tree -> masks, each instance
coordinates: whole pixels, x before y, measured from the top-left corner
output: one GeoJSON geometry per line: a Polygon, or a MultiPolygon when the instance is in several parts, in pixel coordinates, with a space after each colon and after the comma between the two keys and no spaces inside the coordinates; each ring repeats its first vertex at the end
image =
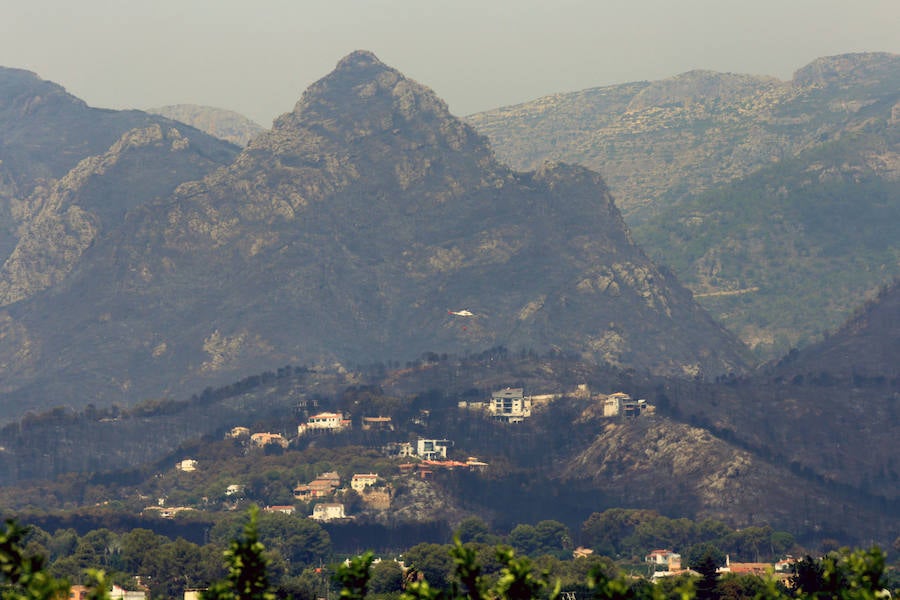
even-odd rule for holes
{"type": "Polygon", "coordinates": [[[69,588],[68,581],[53,578],[46,569],[43,556],[27,555],[23,549],[24,539],[28,532],[27,528],[22,527],[13,520],[6,520],[4,529],[0,533],[0,595],[5,600],[21,600],[38,599],[45,600],[67,596],[69,588]]]}
{"type": "Polygon", "coordinates": [[[373,554],[369,551],[345,564],[340,565],[335,575],[335,579],[341,584],[342,588],[340,594],[341,600],[364,600],[367,593],[371,566],[373,562],[373,554]]]}
{"type": "Polygon", "coordinates": [[[789,580],[791,588],[799,591],[802,596],[809,597],[815,597],[818,593],[824,589],[824,568],[820,562],[808,555],[792,565],[792,574],[789,580]]]}
{"type": "Polygon", "coordinates": [[[112,563],[113,557],[117,550],[117,542],[116,535],[110,530],[103,528],[90,531],[80,538],[74,552],[74,556],[80,569],[85,570],[89,568],[100,568],[109,569],[112,563]]]}
{"type": "Polygon", "coordinates": [[[488,527],[483,520],[476,516],[472,516],[462,520],[457,528],[456,533],[462,543],[465,544],[470,542],[481,543],[485,543],[489,541],[490,532],[488,527]]]}
{"type": "Polygon", "coordinates": [[[702,576],[696,584],[696,594],[697,600],[710,600],[718,597],[717,587],[718,573],[718,568],[725,563],[725,556],[717,547],[709,543],[694,545],[688,552],[688,566],[702,576]]]}
{"type": "Polygon", "coordinates": [[[404,562],[407,566],[412,568],[423,577],[432,585],[443,586],[449,585],[451,574],[453,570],[453,563],[449,553],[449,548],[445,545],[430,543],[421,543],[409,549],[404,555],[404,562]]]}
{"type": "Polygon", "coordinates": [[[185,588],[202,586],[210,581],[205,575],[203,567],[204,563],[203,554],[199,546],[182,538],[171,541],[167,541],[159,546],[151,553],[146,555],[142,564],[142,569],[149,578],[155,595],[163,595],[170,597],[182,595],[185,588]]]}
{"type": "Polygon", "coordinates": [[[265,513],[259,516],[258,530],[260,541],[269,549],[278,551],[288,563],[288,571],[294,575],[299,574],[305,567],[317,564],[329,556],[331,549],[331,539],[327,532],[315,521],[281,513],[265,513]]]}
{"type": "Polygon", "coordinates": [[[780,531],[776,531],[771,534],[770,540],[771,548],[773,554],[772,558],[776,559],[782,556],[791,550],[795,543],[794,536],[788,532],[780,531]]]}
{"type": "Polygon", "coordinates": [[[264,556],[265,547],[258,539],[257,523],[259,512],[258,507],[254,506],[249,511],[249,521],[244,529],[243,537],[233,540],[224,554],[228,572],[226,580],[215,583],[202,595],[203,600],[276,600],[269,582],[267,569],[269,560],[264,556]]]}
{"type": "MultiPolygon", "coordinates": [[[[442,582],[433,586],[420,569],[416,579],[409,581],[399,600],[557,600],[560,593],[560,577],[551,578],[549,569],[539,569],[526,557],[518,557],[510,547],[497,546],[494,551],[501,568],[494,578],[486,576],[479,560],[478,546],[474,544],[463,545],[457,536],[452,547],[421,543],[415,549],[420,565],[446,558],[452,563],[448,573],[441,569],[434,571],[442,582]]],[[[773,580],[751,576],[729,576],[718,587],[716,569],[723,556],[720,550],[711,544],[699,544],[689,552],[693,568],[703,576],[694,589],[689,578],[671,578],[656,586],[645,581],[633,582],[623,576],[609,573],[610,563],[597,563],[587,575],[584,588],[588,596],[596,600],[663,600],[667,598],[697,600],[722,597],[735,600],[752,597],[758,600],[788,600],[791,596],[773,580]]],[[[821,585],[815,593],[799,587],[796,596],[799,600],[876,600],[882,597],[884,556],[878,548],[867,551],[843,551],[828,556],[821,561],[818,580],[821,585]]],[[[204,598],[226,599],[275,600],[268,586],[263,548],[255,536],[255,511],[242,539],[234,541],[226,555],[230,567],[228,581],[213,586],[204,598]]],[[[374,583],[373,554],[368,552],[339,566],[334,578],[342,587],[340,595],[341,600],[365,600],[374,583]]],[[[295,585],[300,597],[309,596],[310,585],[295,585]]],[[[545,564],[560,563],[551,557],[543,557],[545,564]]]]}
{"type": "Polygon", "coordinates": [[[636,552],[637,548],[628,542],[638,525],[643,522],[651,520],[659,516],[655,511],[617,508],[607,510],[601,513],[593,513],[582,525],[581,535],[583,542],[601,554],[614,557],[622,553],[631,552],[636,552]]]}
{"type": "Polygon", "coordinates": [[[136,528],[122,535],[119,540],[122,568],[128,572],[139,575],[148,575],[143,564],[165,543],[166,539],[150,530],[141,528],[136,528]]]}
{"type": "Polygon", "coordinates": [[[387,594],[401,592],[403,581],[403,571],[399,564],[393,560],[383,560],[372,565],[370,569],[370,579],[369,588],[372,593],[377,594],[387,594]]]}
{"type": "Polygon", "coordinates": [[[530,556],[537,556],[540,545],[535,527],[529,524],[519,524],[512,529],[508,537],[509,544],[519,553],[530,556]]]}

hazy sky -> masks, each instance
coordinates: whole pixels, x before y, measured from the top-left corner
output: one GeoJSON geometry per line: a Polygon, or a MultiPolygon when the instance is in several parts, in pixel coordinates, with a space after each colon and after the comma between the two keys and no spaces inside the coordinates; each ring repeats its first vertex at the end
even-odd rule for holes
{"type": "Polygon", "coordinates": [[[789,78],[793,71],[820,56],[863,51],[900,52],[900,0],[528,0],[96,0],[0,0],[0,65],[28,69],[63,86],[95,107],[140,108],[179,103],[205,104],[236,110],[268,127],[274,117],[290,110],[307,86],[330,71],[341,57],[356,49],[372,50],[386,63],[435,90],[458,116],[528,100],[544,95],[630,81],[659,79],[697,68],[789,78]]]}

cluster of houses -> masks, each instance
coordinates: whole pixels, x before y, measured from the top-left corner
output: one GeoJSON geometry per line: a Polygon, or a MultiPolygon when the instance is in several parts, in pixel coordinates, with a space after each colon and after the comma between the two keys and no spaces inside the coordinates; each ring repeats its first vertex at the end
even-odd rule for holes
{"type": "MultiPolygon", "coordinates": [[[[333,499],[334,495],[341,489],[341,479],[338,473],[333,471],[324,473],[307,483],[297,485],[292,492],[295,499],[306,502],[325,499],[333,499]]],[[[376,491],[371,489],[377,483],[379,478],[376,473],[357,473],[352,476],[350,483],[350,488],[360,494],[364,502],[376,508],[388,508],[390,499],[390,489],[376,491]]],[[[343,503],[335,502],[319,502],[314,505],[310,518],[319,521],[332,521],[350,518],[345,512],[345,507],[343,503]]],[[[280,505],[278,506],[268,506],[264,510],[268,512],[277,512],[294,515],[296,511],[295,505],[280,505]]]]}
{"type": "MultiPolygon", "coordinates": [[[[459,408],[481,410],[489,414],[493,420],[505,423],[520,423],[532,416],[535,405],[541,402],[547,402],[560,398],[562,394],[552,394],[537,396],[525,396],[523,388],[506,388],[493,392],[489,401],[463,401],[459,403],[459,408]]],[[[608,418],[634,418],[651,409],[645,400],[632,399],[627,393],[617,392],[606,396],[600,395],[595,398],[602,404],[602,416],[608,418]]],[[[584,396],[591,397],[589,391],[586,386],[582,385],[572,395],[577,396],[584,396]]]]}
{"type": "MultiPolygon", "coordinates": [[[[452,439],[420,438],[413,442],[393,442],[382,448],[387,455],[416,460],[399,465],[400,474],[411,474],[425,479],[429,478],[438,470],[466,469],[483,472],[488,465],[475,457],[469,457],[464,461],[448,459],[448,450],[454,446],[452,439]]],[[[485,411],[495,421],[506,423],[520,423],[532,417],[535,403],[555,400],[560,395],[526,396],[523,388],[506,387],[491,394],[490,400],[477,402],[461,402],[459,407],[485,411]]],[[[310,416],[296,428],[298,437],[326,433],[338,433],[352,428],[351,420],[339,412],[320,412],[310,416]]],[[[634,400],[627,394],[619,392],[595,398],[602,403],[602,417],[634,418],[651,409],[644,400],[634,400]]],[[[328,472],[307,483],[298,485],[293,492],[294,498],[300,501],[331,500],[340,488],[340,478],[336,472],[328,472]]],[[[274,446],[288,448],[290,441],[280,433],[262,432],[251,433],[248,427],[236,426],[226,433],[225,438],[244,440],[259,448],[274,446]]],[[[350,486],[373,505],[388,507],[389,503],[389,491],[386,498],[369,490],[377,480],[377,475],[370,473],[354,474],[350,486]]],[[[324,521],[347,518],[342,504],[331,502],[320,502],[315,504],[311,518],[324,521]]],[[[390,416],[368,416],[361,419],[361,429],[368,431],[394,431],[394,425],[390,416]]],[[[176,463],[175,468],[186,473],[198,470],[198,461],[187,458],[176,463]]],[[[163,517],[172,517],[185,508],[165,507],[162,503],[146,510],[157,510],[163,517]]],[[[229,497],[239,497],[243,491],[243,485],[231,484],[224,494],[229,497]]],[[[294,506],[272,506],[267,510],[294,514],[294,506]]],[[[579,386],[575,396],[592,397],[586,386],[579,386]]]]}
{"type": "MultiPolygon", "coordinates": [[[[668,549],[655,549],[644,557],[645,562],[650,564],[653,571],[650,579],[657,580],[661,578],[679,575],[686,573],[700,575],[690,569],[683,567],[681,555],[668,549]]],[[[770,573],[787,578],[796,559],[789,556],[773,564],[767,563],[740,563],[731,561],[730,557],[726,554],[726,565],[716,570],[720,573],[754,574],[762,576],[770,573]]]]}

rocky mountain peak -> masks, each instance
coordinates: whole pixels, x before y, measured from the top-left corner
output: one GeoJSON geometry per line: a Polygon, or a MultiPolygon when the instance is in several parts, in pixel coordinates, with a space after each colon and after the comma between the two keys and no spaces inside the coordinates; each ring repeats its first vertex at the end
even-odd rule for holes
{"type": "Polygon", "coordinates": [[[352,52],[337,62],[336,70],[350,69],[360,67],[378,66],[387,69],[388,67],[378,59],[374,53],[367,50],[361,49],[352,52]]]}
{"type": "Polygon", "coordinates": [[[67,93],[63,87],[55,83],[43,80],[31,71],[20,69],[0,67],[0,111],[18,111],[22,115],[30,114],[40,107],[52,102],[63,102],[83,107],[87,106],[83,101],[67,93]]]}
{"type": "Polygon", "coordinates": [[[812,85],[825,86],[839,84],[843,86],[849,86],[856,82],[873,78],[877,81],[881,72],[896,71],[897,65],[900,61],[900,55],[883,52],[871,52],[867,53],[852,53],[818,58],[795,72],[793,78],[793,84],[801,86],[808,86],[812,85]]]}
{"type": "Polygon", "coordinates": [[[272,135],[261,141],[262,146],[278,139],[282,144],[290,137],[300,137],[300,147],[307,152],[312,149],[319,153],[330,145],[335,152],[351,143],[359,156],[395,156],[399,153],[420,153],[430,147],[439,152],[475,152],[483,156],[490,153],[485,140],[460,120],[451,115],[446,104],[432,90],[384,64],[371,52],[359,50],[339,60],[336,69],[312,85],[303,95],[292,111],[275,120],[272,135]]]}
{"type": "MultiPolygon", "coordinates": [[[[293,109],[248,145],[236,160],[134,209],[105,235],[98,236],[59,285],[8,307],[15,320],[0,330],[0,363],[18,359],[25,337],[44,352],[39,373],[36,359],[19,360],[3,391],[21,405],[19,390],[27,389],[38,400],[88,392],[96,402],[182,393],[276,364],[358,362],[419,356],[424,351],[463,353],[497,346],[532,350],[563,349],[591,359],[653,372],[697,374],[741,370],[743,349],[695,305],[688,292],[652,264],[631,239],[600,175],[581,167],[548,163],[537,172],[516,173],[496,161],[485,139],[453,115],[433,92],[365,52],[354,52],[308,90],[293,109]],[[56,382],[79,380],[95,372],[111,373],[102,383],[61,388],[56,382]],[[70,355],[78,348],[98,348],[93,357],[70,355]],[[465,308],[472,316],[451,312],[465,308]]],[[[107,170],[91,187],[71,191],[85,208],[96,205],[93,190],[131,189],[132,171],[107,170]]]]}

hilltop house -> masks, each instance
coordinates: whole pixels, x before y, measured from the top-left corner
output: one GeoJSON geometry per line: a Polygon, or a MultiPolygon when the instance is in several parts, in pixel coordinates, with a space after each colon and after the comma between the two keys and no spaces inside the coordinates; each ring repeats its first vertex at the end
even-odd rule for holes
{"type": "Polygon", "coordinates": [[[371,430],[376,431],[393,431],[394,429],[391,417],[377,416],[379,417],[363,417],[362,422],[362,429],[367,431],[371,430]]]}
{"type": "Polygon", "coordinates": [[[323,412],[309,417],[306,423],[298,425],[298,435],[303,435],[308,432],[315,431],[338,432],[351,427],[351,420],[345,419],[342,413],[323,412]]]}
{"type": "Polygon", "coordinates": [[[346,518],[343,504],[339,503],[320,503],[313,508],[313,512],[310,518],[319,521],[329,521],[337,519],[342,519],[346,518]]]}
{"type": "Polygon", "coordinates": [[[657,568],[662,567],[666,567],[665,571],[673,572],[681,570],[681,555],[670,550],[664,549],[655,549],[645,556],[645,562],[653,564],[657,568]]]}
{"type": "Polygon", "coordinates": [[[389,456],[393,456],[409,458],[415,456],[415,448],[411,442],[390,442],[383,447],[383,452],[389,456]]]}
{"type": "Polygon", "coordinates": [[[307,484],[300,484],[294,488],[293,493],[295,499],[304,500],[327,497],[332,495],[336,489],[340,487],[340,476],[335,472],[328,472],[319,476],[315,479],[307,484]]]}
{"type": "Polygon", "coordinates": [[[428,439],[418,438],[416,446],[416,455],[423,460],[441,460],[447,458],[447,449],[453,445],[453,442],[445,439],[428,439]]]}
{"type": "Polygon", "coordinates": [[[398,465],[401,475],[415,475],[422,479],[428,479],[432,477],[436,470],[443,470],[466,469],[470,471],[484,471],[489,465],[479,460],[475,457],[469,457],[466,462],[451,460],[433,460],[425,459],[415,463],[405,463],[398,465]]]}
{"type": "Polygon", "coordinates": [[[127,590],[118,585],[113,585],[109,595],[110,600],[146,600],[147,596],[147,590],[127,590]]]}
{"type": "Polygon", "coordinates": [[[619,416],[627,418],[631,418],[639,416],[642,411],[646,409],[646,400],[634,400],[627,393],[617,392],[607,396],[603,403],[603,417],[615,417],[619,416]]]}
{"type": "Polygon", "coordinates": [[[176,469],[185,472],[192,472],[197,469],[198,461],[191,459],[185,459],[176,463],[176,469]]]}
{"type": "Polygon", "coordinates": [[[272,506],[268,506],[264,508],[264,512],[273,513],[279,513],[291,515],[295,514],[295,507],[291,505],[276,505],[272,506]]]}
{"type": "Polygon", "coordinates": [[[84,600],[87,598],[90,591],[88,587],[81,585],[72,585],[69,590],[69,594],[68,596],[70,600],[84,600]]]}
{"type": "Polygon", "coordinates": [[[531,416],[532,404],[531,399],[525,397],[523,393],[523,388],[506,388],[503,390],[493,392],[488,409],[492,417],[496,420],[511,423],[518,423],[531,416]]]}
{"type": "Polygon", "coordinates": [[[259,433],[255,433],[250,436],[251,442],[257,446],[262,447],[269,445],[277,445],[283,448],[288,448],[289,442],[281,434],[263,432],[259,433]]]}
{"type": "Polygon", "coordinates": [[[242,426],[235,426],[230,431],[225,434],[226,439],[236,439],[247,438],[250,436],[250,432],[249,428],[242,426]]]}
{"type": "Polygon", "coordinates": [[[351,484],[351,489],[355,490],[356,492],[361,493],[366,489],[364,488],[374,485],[377,481],[378,475],[374,473],[361,473],[352,475],[351,484]]]}

